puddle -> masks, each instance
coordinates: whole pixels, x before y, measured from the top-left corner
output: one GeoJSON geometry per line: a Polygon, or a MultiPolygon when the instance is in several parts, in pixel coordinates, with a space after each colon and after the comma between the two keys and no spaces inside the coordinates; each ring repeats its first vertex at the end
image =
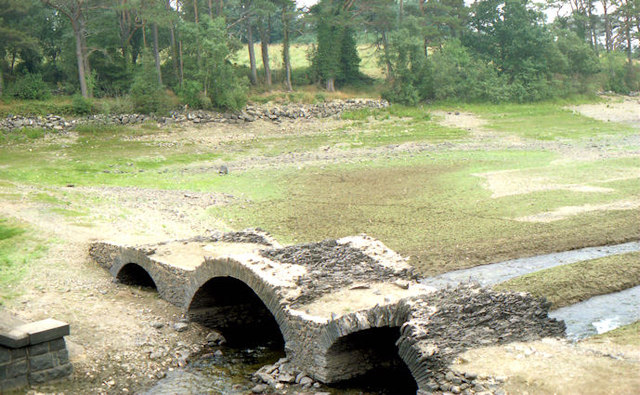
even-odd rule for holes
{"type": "Polygon", "coordinates": [[[592,247],[513,260],[445,273],[441,275],[420,280],[425,285],[441,288],[471,281],[477,282],[484,286],[488,286],[503,282],[515,277],[553,267],[607,256],[640,251],[640,242],[631,242],[617,245],[592,247]]]}
{"type": "Polygon", "coordinates": [[[564,320],[567,326],[566,334],[569,339],[576,340],[606,332],[634,322],[640,320],[640,285],[632,288],[619,292],[594,297],[585,301],[550,312],[549,316],[553,318],[564,320]]]}

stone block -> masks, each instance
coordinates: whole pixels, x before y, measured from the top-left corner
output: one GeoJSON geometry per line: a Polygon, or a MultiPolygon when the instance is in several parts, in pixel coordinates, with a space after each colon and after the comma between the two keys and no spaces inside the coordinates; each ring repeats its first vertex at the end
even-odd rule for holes
{"type": "Polygon", "coordinates": [[[27,332],[20,330],[18,327],[13,329],[0,331],[0,346],[4,346],[10,348],[18,348],[27,346],[29,343],[29,336],[27,332]]]}
{"type": "Polygon", "coordinates": [[[0,393],[3,393],[16,390],[28,386],[28,379],[26,375],[21,376],[12,378],[0,381],[0,393]]]}
{"type": "Polygon", "coordinates": [[[6,379],[7,377],[7,369],[8,365],[0,365],[0,382],[6,379]]]}
{"type": "Polygon", "coordinates": [[[30,344],[37,344],[57,339],[70,334],[69,325],[66,323],[52,319],[47,319],[22,325],[17,328],[19,330],[28,333],[30,344]]]}
{"type": "Polygon", "coordinates": [[[16,361],[24,359],[26,359],[26,348],[18,348],[16,349],[12,349],[11,352],[11,357],[12,361],[16,361]]]}
{"type": "Polygon", "coordinates": [[[47,382],[65,377],[71,374],[73,370],[71,364],[65,364],[63,365],[57,366],[51,369],[35,372],[30,372],[29,379],[32,384],[41,384],[47,382]]]}
{"type": "Polygon", "coordinates": [[[11,357],[12,361],[18,361],[16,360],[26,359],[26,349],[24,348],[19,348],[15,349],[12,349],[11,352],[11,357]]]}
{"type": "Polygon", "coordinates": [[[68,363],[69,363],[69,357],[67,349],[63,349],[51,353],[54,357],[54,364],[58,365],[62,365],[68,363]]]}
{"type": "Polygon", "coordinates": [[[7,367],[6,375],[8,379],[15,378],[28,373],[28,365],[26,360],[23,361],[15,362],[10,363],[7,367]]]}
{"type": "Polygon", "coordinates": [[[49,343],[49,348],[51,351],[55,351],[59,350],[66,349],[66,344],[64,338],[61,338],[53,340],[49,343]]]}
{"type": "Polygon", "coordinates": [[[33,356],[40,355],[49,352],[49,342],[46,342],[34,345],[33,345],[27,348],[28,355],[33,356]]]}
{"type": "Polygon", "coordinates": [[[30,363],[31,371],[34,372],[49,369],[54,367],[54,361],[53,356],[49,353],[30,357],[30,363]]]}
{"type": "Polygon", "coordinates": [[[12,354],[10,349],[2,346],[0,346],[0,364],[3,364],[9,362],[11,359],[11,354],[12,354]]]}

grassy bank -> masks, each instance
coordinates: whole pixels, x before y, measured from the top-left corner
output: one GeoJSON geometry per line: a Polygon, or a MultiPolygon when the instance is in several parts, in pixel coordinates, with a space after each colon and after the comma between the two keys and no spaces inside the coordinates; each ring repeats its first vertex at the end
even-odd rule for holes
{"type": "Polygon", "coordinates": [[[25,229],[14,221],[10,221],[6,219],[0,218],[0,305],[5,301],[15,296],[21,290],[20,283],[33,261],[40,257],[44,251],[44,247],[34,240],[25,229]]]}
{"type": "Polygon", "coordinates": [[[640,321],[636,321],[636,322],[616,329],[605,333],[594,336],[589,341],[599,342],[597,341],[607,340],[620,345],[627,345],[640,347],[640,321]]]}
{"type": "Polygon", "coordinates": [[[552,304],[552,310],[565,306],[577,303],[595,296],[619,291],[640,285],[640,253],[635,252],[580,262],[568,265],[560,266],[529,274],[513,279],[498,285],[494,288],[501,290],[506,290],[518,292],[528,292],[539,297],[546,297],[552,304]]]}

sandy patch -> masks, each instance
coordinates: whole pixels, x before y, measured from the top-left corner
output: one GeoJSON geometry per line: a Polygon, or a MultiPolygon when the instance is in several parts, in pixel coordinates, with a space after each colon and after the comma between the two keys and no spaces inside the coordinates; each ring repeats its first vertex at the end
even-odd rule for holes
{"type": "Polygon", "coordinates": [[[590,104],[568,107],[572,110],[588,117],[603,121],[632,123],[630,124],[640,127],[640,99],[636,98],[624,98],[622,102],[616,102],[610,101],[606,103],[590,104]]]}
{"type": "MultiPolygon", "coordinates": [[[[492,198],[497,198],[516,195],[526,194],[534,192],[553,190],[563,190],[588,193],[605,193],[612,192],[613,189],[604,187],[582,184],[571,184],[555,182],[552,175],[554,171],[553,167],[549,167],[544,169],[527,170],[513,169],[476,174],[474,175],[485,179],[484,187],[492,192],[492,198]]],[[[603,178],[591,180],[592,183],[602,183],[640,178],[640,169],[628,168],[623,169],[618,169],[614,175],[610,174],[603,178]]]]}
{"type": "Polygon", "coordinates": [[[253,244],[249,243],[230,243],[224,242],[204,243],[188,242],[190,243],[174,242],[161,245],[155,247],[155,252],[151,257],[168,264],[186,270],[194,270],[204,262],[205,257],[214,258],[239,254],[252,253],[256,253],[261,249],[265,249],[264,245],[253,244]]]}
{"type": "Polygon", "coordinates": [[[540,213],[528,216],[519,217],[515,220],[522,222],[547,223],[564,219],[581,214],[596,211],[634,210],[640,208],[640,199],[635,200],[623,200],[605,204],[588,204],[580,206],[568,206],[560,207],[552,211],[540,213]]]}
{"type": "MultiPolygon", "coordinates": [[[[587,342],[572,344],[559,340],[549,339],[534,342],[520,343],[476,349],[465,352],[452,367],[455,371],[470,372],[483,376],[499,376],[506,378],[505,389],[508,393],[563,394],[640,394],[640,362],[623,354],[603,353],[601,347],[595,349],[587,342]]],[[[628,345],[629,350],[634,347],[628,345]]]]}
{"type": "Polygon", "coordinates": [[[487,121],[479,117],[472,113],[453,112],[435,111],[431,114],[441,118],[438,122],[442,125],[447,127],[471,130],[476,130],[486,126],[487,121]]]}

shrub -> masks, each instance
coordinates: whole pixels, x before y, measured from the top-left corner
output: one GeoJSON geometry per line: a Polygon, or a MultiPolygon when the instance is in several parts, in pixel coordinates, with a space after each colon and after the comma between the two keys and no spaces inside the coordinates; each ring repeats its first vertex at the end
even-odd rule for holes
{"type": "Polygon", "coordinates": [[[601,59],[602,63],[602,86],[603,90],[623,94],[627,94],[632,91],[640,90],[640,70],[638,65],[629,65],[624,55],[625,54],[612,52],[606,55],[601,59]]]}
{"type": "Polygon", "coordinates": [[[81,115],[85,115],[89,114],[93,112],[93,106],[91,100],[85,98],[79,94],[75,94],[72,98],[72,107],[74,114],[81,115]]]}
{"type": "Polygon", "coordinates": [[[178,95],[182,104],[186,104],[187,106],[193,109],[210,109],[212,105],[211,100],[205,95],[203,91],[202,84],[196,81],[190,80],[184,80],[183,83],[183,87],[178,91],[178,95]]]}
{"type": "Polygon", "coordinates": [[[17,98],[29,100],[48,100],[51,96],[51,92],[47,84],[43,80],[41,74],[26,74],[16,80],[10,89],[10,95],[17,98]]]}
{"type": "Polygon", "coordinates": [[[170,104],[167,96],[163,88],[158,82],[157,70],[155,69],[154,60],[148,51],[143,55],[142,66],[135,75],[133,83],[130,92],[134,110],[141,113],[164,113],[169,110],[170,104]]]}

